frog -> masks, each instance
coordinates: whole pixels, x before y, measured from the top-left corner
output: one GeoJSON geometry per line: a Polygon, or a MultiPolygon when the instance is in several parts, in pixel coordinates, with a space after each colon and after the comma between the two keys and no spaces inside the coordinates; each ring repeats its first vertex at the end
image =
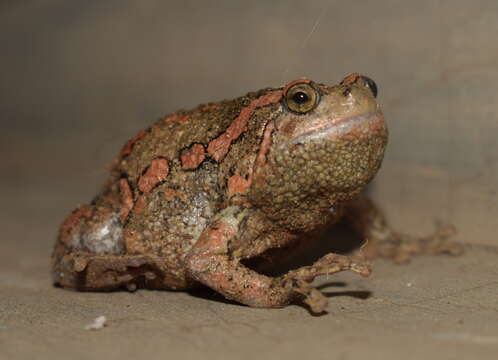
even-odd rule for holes
{"type": "Polygon", "coordinates": [[[126,142],[111,166],[109,177],[102,189],[90,203],[79,207],[69,214],[60,227],[52,255],[52,279],[56,286],[83,291],[105,291],[124,289],[191,290],[205,285],[229,300],[252,307],[279,308],[296,303],[307,304],[312,312],[324,312],[328,305],[328,298],[311,284],[318,276],[347,271],[366,277],[371,273],[371,258],[388,257],[403,261],[422,253],[459,253],[448,241],[453,232],[446,228],[427,238],[407,240],[391,229],[381,211],[363,192],[380,169],[388,139],[387,125],[377,99],[378,87],[372,78],[354,72],[336,84],[328,85],[307,79],[298,79],[280,87],[269,87],[232,99],[200,105],[190,110],[181,110],[164,116],[126,142]],[[335,226],[340,221],[346,221],[368,243],[354,254],[327,253],[310,265],[298,267],[278,276],[270,276],[263,271],[306,246],[320,232],[335,226]],[[251,259],[258,259],[258,267],[248,266],[251,259]]]}

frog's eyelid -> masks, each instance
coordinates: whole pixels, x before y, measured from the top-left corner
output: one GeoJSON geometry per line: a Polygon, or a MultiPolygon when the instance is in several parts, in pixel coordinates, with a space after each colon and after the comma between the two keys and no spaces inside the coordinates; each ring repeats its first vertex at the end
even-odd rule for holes
{"type": "Polygon", "coordinates": [[[285,97],[290,89],[294,87],[295,86],[305,84],[312,85],[313,83],[313,81],[308,79],[297,79],[286,84],[283,88],[283,96],[285,97]]]}

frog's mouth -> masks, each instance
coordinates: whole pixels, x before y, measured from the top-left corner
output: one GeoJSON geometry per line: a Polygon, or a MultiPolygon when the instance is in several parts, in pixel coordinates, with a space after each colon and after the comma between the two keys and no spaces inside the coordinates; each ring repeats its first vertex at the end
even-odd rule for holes
{"type": "Polygon", "coordinates": [[[385,129],[384,117],[381,111],[373,112],[362,114],[317,124],[306,131],[298,134],[293,138],[292,143],[296,144],[325,139],[334,141],[334,140],[366,138],[377,133],[381,130],[385,129]]]}

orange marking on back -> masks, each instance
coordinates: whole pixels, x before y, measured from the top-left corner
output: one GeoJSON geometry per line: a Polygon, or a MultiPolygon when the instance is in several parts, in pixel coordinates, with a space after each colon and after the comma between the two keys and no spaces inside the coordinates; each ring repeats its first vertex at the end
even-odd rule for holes
{"type": "Polygon", "coordinates": [[[164,120],[165,123],[174,123],[181,124],[185,123],[190,120],[190,117],[187,115],[183,115],[181,116],[175,113],[166,117],[164,120]]]}
{"type": "Polygon", "coordinates": [[[145,173],[139,178],[138,185],[138,189],[145,194],[149,192],[159,183],[165,180],[169,172],[169,168],[168,161],[163,158],[158,158],[153,160],[152,160],[151,164],[145,173]]]}
{"type": "Polygon", "coordinates": [[[271,136],[275,127],[275,125],[273,122],[269,122],[265,128],[262,141],[260,147],[254,166],[257,168],[263,166],[266,162],[266,156],[271,146],[271,136]]]}
{"type": "Polygon", "coordinates": [[[120,153],[120,157],[122,157],[128,155],[132,152],[133,147],[137,141],[144,137],[146,135],[146,131],[144,130],[139,131],[136,135],[126,142],[120,153]]]}
{"type": "Polygon", "coordinates": [[[120,215],[121,223],[125,222],[130,212],[133,207],[133,198],[131,189],[127,179],[123,178],[121,178],[119,183],[120,187],[121,205],[121,210],[120,215]]]}
{"type": "Polygon", "coordinates": [[[194,144],[191,148],[183,150],[180,157],[182,165],[182,169],[194,169],[198,167],[204,160],[206,156],[205,151],[203,145],[199,144],[194,144]]]}
{"type": "Polygon", "coordinates": [[[164,199],[168,201],[170,201],[174,199],[176,195],[176,191],[174,189],[168,188],[164,191],[164,199]]]}
{"type": "Polygon", "coordinates": [[[220,104],[206,104],[208,105],[203,105],[198,108],[202,111],[207,111],[212,109],[216,109],[220,108],[220,104]]]}
{"type": "Polygon", "coordinates": [[[142,195],[140,196],[139,196],[133,208],[133,211],[136,213],[140,213],[144,210],[146,206],[146,202],[145,197],[146,196],[142,195]]]}
{"type": "Polygon", "coordinates": [[[360,76],[360,74],[358,73],[353,73],[348,75],[341,81],[341,85],[350,85],[356,82],[360,76]]]}
{"type": "Polygon", "coordinates": [[[93,212],[93,207],[89,205],[83,205],[71,212],[71,213],[64,221],[60,227],[59,234],[60,239],[64,242],[67,239],[69,239],[73,230],[79,226],[79,223],[82,218],[86,218],[87,219],[91,217],[93,212]]]}
{"type": "Polygon", "coordinates": [[[225,157],[229,150],[231,143],[241,135],[247,128],[248,121],[253,112],[258,108],[271,104],[277,103],[282,98],[282,90],[275,90],[255,99],[248,105],[241,110],[239,114],[228,127],[225,132],[213,140],[208,145],[208,152],[210,156],[218,162],[225,157]]]}
{"type": "Polygon", "coordinates": [[[229,196],[231,196],[235,194],[245,194],[248,190],[250,185],[250,181],[237,174],[235,174],[228,179],[228,192],[229,196]]]}
{"type": "Polygon", "coordinates": [[[275,126],[274,122],[269,122],[265,128],[262,141],[255,161],[252,170],[250,174],[250,178],[251,184],[255,176],[258,183],[263,183],[263,177],[259,176],[258,171],[265,165],[267,160],[266,156],[271,146],[271,136],[274,130],[275,126]]]}

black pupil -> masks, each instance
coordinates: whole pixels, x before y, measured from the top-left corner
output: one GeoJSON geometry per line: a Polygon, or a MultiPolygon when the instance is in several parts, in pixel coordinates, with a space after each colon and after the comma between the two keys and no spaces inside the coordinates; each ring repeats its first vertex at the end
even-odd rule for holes
{"type": "Polygon", "coordinates": [[[303,104],[309,101],[309,98],[307,94],[301,91],[297,91],[293,96],[293,99],[295,103],[299,104],[303,104]]]}

